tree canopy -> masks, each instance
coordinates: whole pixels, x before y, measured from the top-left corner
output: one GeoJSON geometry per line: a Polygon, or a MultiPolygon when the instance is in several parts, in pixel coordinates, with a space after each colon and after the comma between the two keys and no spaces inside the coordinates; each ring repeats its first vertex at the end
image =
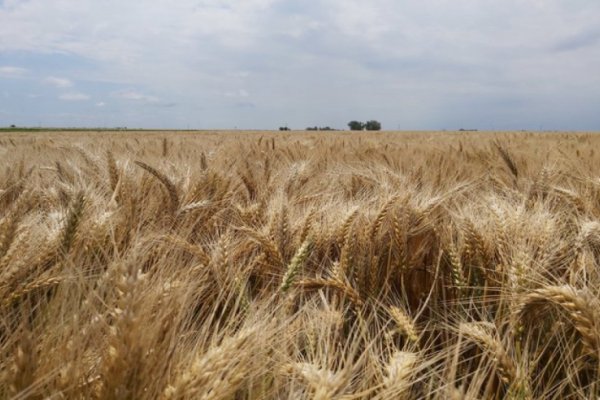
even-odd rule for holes
{"type": "Polygon", "coordinates": [[[381,130],[381,124],[379,121],[373,120],[368,121],[365,123],[359,121],[353,120],[348,123],[350,130],[363,130],[376,131],[381,130]]]}

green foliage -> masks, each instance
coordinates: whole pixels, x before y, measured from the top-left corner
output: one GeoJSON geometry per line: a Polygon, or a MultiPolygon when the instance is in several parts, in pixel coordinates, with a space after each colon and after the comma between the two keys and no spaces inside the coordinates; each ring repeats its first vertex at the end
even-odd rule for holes
{"type": "Polygon", "coordinates": [[[378,121],[374,120],[370,120],[365,123],[359,121],[353,120],[348,123],[350,130],[357,131],[361,130],[376,131],[381,130],[381,123],[378,121]]]}
{"type": "Polygon", "coordinates": [[[370,120],[365,123],[365,126],[366,130],[371,131],[377,131],[381,130],[381,123],[375,120],[370,120]]]}
{"type": "Polygon", "coordinates": [[[353,120],[348,123],[350,130],[357,131],[364,130],[365,126],[365,124],[359,121],[357,121],[353,120]]]}

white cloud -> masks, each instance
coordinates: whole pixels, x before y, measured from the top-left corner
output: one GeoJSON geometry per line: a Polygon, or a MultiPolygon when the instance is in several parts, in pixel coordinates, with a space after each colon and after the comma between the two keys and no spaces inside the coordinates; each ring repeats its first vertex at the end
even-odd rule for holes
{"type": "Polygon", "coordinates": [[[97,102],[95,105],[98,107],[104,107],[106,104],[103,102],[97,102]]]}
{"type": "Polygon", "coordinates": [[[0,77],[9,78],[16,78],[21,77],[26,74],[28,70],[24,68],[11,66],[0,66],[0,77]]]}
{"type": "Polygon", "coordinates": [[[247,78],[250,76],[250,72],[248,71],[238,71],[230,73],[230,76],[241,79],[247,78]]]}
{"type": "Polygon", "coordinates": [[[146,102],[151,103],[155,103],[159,101],[159,98],[155,96],[149,95],[144,94],[133,90],[126,90],[113,93],[113,96],[119,98],[129,100],[146,102]]]}
{"type": "Polygon", "coordinates": [[[242,98],[249,97],[249,93],[244,89],[240,89],[236,91],[229,91],[224,93],[225,97],[238,98],[242,98]]]}
{"type": "Polygon", "coordinates": [[[58,88],[65,88],[72,87],[73,85],[72,81],[68,79],[64,78],[49,76],[42,81],[46,84],[54,86],[58,88]]]}
{"type": "Polygon", "coordinates": [[[85,101],[90,99],[90,96],[86,94],[78,92],[67,92],[69,93],[64,93],[58,96],[59,100],[70,101],[85,101]]]}

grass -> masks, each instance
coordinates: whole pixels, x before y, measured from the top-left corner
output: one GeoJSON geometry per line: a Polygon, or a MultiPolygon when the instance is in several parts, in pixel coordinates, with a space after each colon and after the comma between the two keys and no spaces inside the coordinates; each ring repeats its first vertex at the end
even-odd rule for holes
{"type": "Polygon", "coordinates": [[[0,133],[0,310],[0,398],[147,399],[587,399],[600,397],[600,156],[595,153],[600,137],[590,133],[364,132],[110,132],[19,132],[0,133]]]}

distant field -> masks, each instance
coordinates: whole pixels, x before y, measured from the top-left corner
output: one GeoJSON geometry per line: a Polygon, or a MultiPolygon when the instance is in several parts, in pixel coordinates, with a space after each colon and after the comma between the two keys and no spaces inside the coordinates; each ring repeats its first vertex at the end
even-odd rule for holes
{"type": "Polygon", "coordinates": [[[591,133],[443,132],[102,131],[2,131],[0,141],[0,398],[193,399],[588,399],[600,398],[600,153],[600,135],[591,133]]]}

